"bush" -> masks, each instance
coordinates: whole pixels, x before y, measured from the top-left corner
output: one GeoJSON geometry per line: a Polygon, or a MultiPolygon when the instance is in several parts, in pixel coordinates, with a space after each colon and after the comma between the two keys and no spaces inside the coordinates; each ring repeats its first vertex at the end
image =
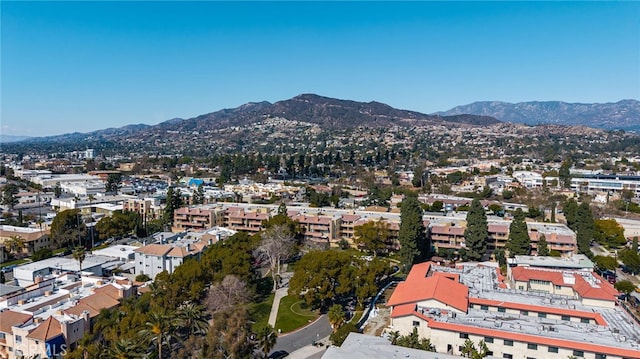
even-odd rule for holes
{"type": "Polygon", "coordinates": [[[335,346],[340,346],[351,332],[359,332],[356,326],[352,321],[343,325],[336,331],[330,335],[331,344],[335,346]]]}
{"type": "Polygon", "coordinates": [[[53,253],[51,249],[47,248],[43,248],[35,252],[31,259],[34,261],[38,261],[49,258],[53,256],[53,253]]]}
{"type": "Polygon", "coordinates": [[[555,250],[551,250],[549,253],[549,256],[554,257],[559,257],[557,258],[561,257],[561,253],[559,251],[555,250]]]}
{"type": "Polygon", "coordinates": [[[144,274],[140,274],[135,277],[135,281],[140,282],[147,282],[151,280],[151,279],[148,275],[143,273],[144,274]]]}

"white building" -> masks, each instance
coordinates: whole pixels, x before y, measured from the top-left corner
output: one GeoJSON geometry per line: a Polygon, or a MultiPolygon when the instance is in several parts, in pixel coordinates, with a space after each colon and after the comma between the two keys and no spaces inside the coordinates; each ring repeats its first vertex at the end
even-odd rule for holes
{"type": "Polygon", "coordinates": [[[537,358],[564,359],[571,356],[579,358],[600,359],[640,358],[640,325],[625,311],[615,304],[617,292],[611,285],[594,274],[578,271],[567,272],[562,270],[550,271],[541,268],[525,267],[514,267],[522,273],[513,273],[515,287],[500,274],[498,269],[476,264],[461,265],[456,268],[443,267],[430,262],[413,265],[405,281],[399,284],[387,302],[392,308],[390,329],[406,336],[415,329],[421,338],[430,338],[438,353],[460,355],[467,338],[476,344],[481,340],[485,342],[492,356],[518,359],[537,358]]]}
{"type": "Polygon", "coordinates": [[[199,258],[203,250],[211,243],[203,241],[184,238],[168,244],[161,244],[155,243],[144,246],[135,250],[135,275],[145,274],[153,279],[160,273],[166,270],[169,273],[173,273],[173,271],[187,259],[193,257],[199,258]]]}

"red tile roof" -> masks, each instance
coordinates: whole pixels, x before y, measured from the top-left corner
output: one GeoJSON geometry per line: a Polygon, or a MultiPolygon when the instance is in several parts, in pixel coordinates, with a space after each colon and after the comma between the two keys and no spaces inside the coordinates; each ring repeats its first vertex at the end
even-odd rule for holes
{"type": "Polygon", "coordinates": [[[397,286],[387,304],[393,306],[404,304],[415,304],[420,301],[433,299],[464,312],[468,311],[468,287],[452,279],[445,275],[435,275],[427,277],[432,262],[426,262],[413,266],[406,280],[397,286]]]}
{"type": "Polygon", "coordinates": [[[593,272],[592,274],[597,281],[593,285],[586,281],[582,275],[575,273],[567,273],[575,278],[575,284],[565,283],[562,272],[536,269],[531,269],[527,267],[515,267],[511,269],[513,280],[527,282],[531,280],[542,280],[551,282],[555,285],[572,287],[577,294],[582,298],[596,299],[600,300],[615,301],[616,297],[619,293],[614,289],[612,285],[593,272]]]}
{"type": "Polygon", "coordinates": [[[359,215],[343,214],[341,217],[343,221],[348,222],[352,222],[356,221],[361,218],[360,217],[359,215]]]}
{"type": "Polygon", "coordinates": [[[26,336],[32,339],[44,341],[54,338],[62,334],[61,323],[56,319],[52,316],[51,316],[39,325],[26,336]]]}
{"type": "Polygon", "coordinates": [[[33,317],[31,315],[13,311],[9,310],[4,311],[0,312],[0,332],[8,333],[12,333],[12,326],[26,323],[26,322],[33,317]]]}

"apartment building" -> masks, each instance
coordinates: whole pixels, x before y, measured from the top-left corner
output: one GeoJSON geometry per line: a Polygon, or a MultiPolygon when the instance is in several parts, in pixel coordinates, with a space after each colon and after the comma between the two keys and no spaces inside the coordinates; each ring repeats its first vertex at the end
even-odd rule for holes
{"type": "Polygon", "coordinates": [[[174,232],[197,231],[202,231],[215,226],[219,226],[224,224],[224,212],[222,209],[213,207],[208,208],[204,207],[183,207],[175,210],[174,213],[174,222],[172,230],[174,232]]]}
{"type": "Polygon", "coordinates": [[[299,222],[304,239],[318,244],[327,245],[332,242],[337,242],[339,238],[338,235],[340,226],[339,221],[340,217],[333,215],[329,215],[321,212],[309,213],[302,211],[292,211],[288,211],[288,216],[293,220],[299,222]]]}
{"type": "Polygon", "coordinates": [[[146,245],[135,250],[135,271],[136,275],[145,274],[153,279],[160,273],[166,270],[169,273],[173,273],[174,270],[186,260],[193,257],[199,258],[203,251],[211,242],[183,238],[170,243],[162,244],[157,243],[146,245]]]}
{"type": "Polygon", "coordinates": [[[10,226],[6,225],[0,225],[0,244],[4,244],[4,246],[7,251],[12,250],[18,250],[13,254],[30,256],[40,249],[50,248],[52,244],[48,231],[34,228],[10,226]],[[9,243],[15,239],[20,239],[24,247],[20,248],[16,247],[14,248],[4,243],[9,243]]]}
{"type": "Polygon", "coordinates": [[[263,229],[262,223],[271,217],[273,209],[265,207],[257,207],[249,208],[233,206],[226,208],[224,215],[224,225],[228,228],[238,231],[242,231],[256,233],[263,229]]]}
{"type": "Polygon", "coordinates": [[[107,280],[96,277],[79,277],[74,274],[65,274],[57,276],[51,276],[3,297],[0,304],[0,359],[35,358],[62,358],[66,349],[73,348],[77,342],[90,328],[93,319],[104,309],[109,309],[118,305],[122,299],[135,295],[135,289],[128,279],[117,277],[107,280]]]}
{"type": "Polygon", "coordinates": [[[459,250],[464,244],[464,234],[466,227],[466,221],[455,219],[444,219],[436,221],[430,221],[428,228],[433,247],[440,248],[459,250]]]}
{"type": "Polygon", "coordinates": [[[123,202],[123,211],[129,211],[138,213],[142,218],[148,221],[161,218],[163,213],[163,209],[158,198],[146,198],[142,199],[136,198],[130,198],[123,202]]]}
{"type": "Polygon", "coordinates": [[[339,229],[341,237],[348,241],[352,245],[355,233],[355,226],[360,225],[360,221],[362,217],[360,215],[352,214],[342,214],[339,221],[340,225],[339,229]]]}
{"type": "MultiPolygon", "coordinates": [[[[550,250],[556,250],[563,256],[570,256],[577,252],[577,243],[576,234],[564,224],[558,223],[527,222],[528,232],[531,242],[531,248],[532,254],[537,254],[537,244],[543,234],[550,250]]],[[[464,234],[466,227],[466,220],[456,217],[448,217],[443,217],[431,218],[429,225],[429,234],[431,238],[433,246],[438,249],[442,248],[458,250],[465,246],[465,241],[464,234]]],[[[499,248],[505,248],[509,238],[509,234],[510,220],[494,219],[488,219],[488,236],[486,241],[488,251],[492,252],[499,248]]]]}
{"type": "Polygon", "coordinates": [[[595,359],[610,358],[640,358],[640,327],[628,313],[616,306],[601,305],[605,297],[614,301],[617,293],[606,281],[585,282],[577,285],[588,286],[591,293],[597,292],[603,297],[600,302],[578,298],[567,292],[550,293],[539,291],[525,291],[510,287],[510,282],[503,282],[496,268],[480,265],[466,265],[453,268],[439,266],[431,262],[414,265],[406,279],[397,286],[387,303],[392,308],[390,330],[406,335],[416,329],[420,337],[430,339],[437,352],[453,355],[460,355],[467,338],[477,344],[481,340],[486,343],[492,356],[506,358],[563,358],[571,357],[595,359]]]}

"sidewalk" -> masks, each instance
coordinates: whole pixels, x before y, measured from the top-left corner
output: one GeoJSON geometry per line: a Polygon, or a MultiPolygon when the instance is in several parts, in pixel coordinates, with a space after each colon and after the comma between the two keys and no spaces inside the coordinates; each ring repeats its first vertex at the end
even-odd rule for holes
{"type": "Polygon", "coordinates": [[[287,295],[288,291],[288,287],[284,287],[276,290],[271,310],[269,317],[268,324],[275,328],[277,316],[278,312],[279,304],[282,298],[287,295]]]}
{"type": "Polygon", "coordinates": [[[322,338],[319,342],[327,345],[319,346],[308,345],[293,352],[286,358],[290,359],[298,359],[317,358],[321,358],[322,354],[326,351],[330,342],[328,337],[322,338]]]}

